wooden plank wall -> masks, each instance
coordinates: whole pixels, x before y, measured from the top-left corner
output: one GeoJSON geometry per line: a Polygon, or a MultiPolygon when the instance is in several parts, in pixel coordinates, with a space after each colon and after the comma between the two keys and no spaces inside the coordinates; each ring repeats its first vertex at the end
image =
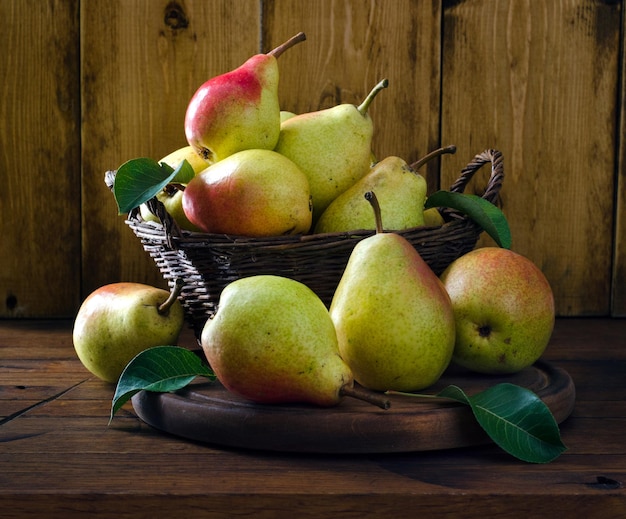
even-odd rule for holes
{"type": "MultiPolygon", "coordinates": [[[[441,144],[456,143],[458,152],[428,166],[429,187],[448,187],[472,156],[490,146],[504,152],[506,174],[501,203],[512,227],[514,249],[536,261],[553,285],[559,315],[626,315],[626,219],[624,187],[624,116],[622,2],[590,0],[465,1],[359,0],[227,0],[0,0],[0,12],[6,28],[0,35],[2,90],[0,101],[0,251],[0,317],[72,317],[84,296],[105,283],[128,280],[164,285],[156,268],[122,220],[104,183],[104,172],[133,157],[148,156],[158,159],[185,143],[182,125],[187,101],[203,80],[238,66],[252,54],[270,49],[302,29],[308,40],[282,55],[280,94],[284,109],[300,112],[361,100],[379,79],[389,77],[390,87],[379,95],[370,111],[376,125],[375,155],[398,155],[411,161],[441,144]]],[[[470,192],[483,193],[488,170],[469,185],[470,192]]]]}
{"type": "Polygon", "coordinates": [[[79,17],[79,0],[42,1],[38,0],[0,0],[0,17],[5,25],[0,35],[0,316],[22,317],[68,315],[75,311],[81,296],[81,202],[79,17]]]}
{"type": "MultiPolygon", "coordinates": [[[[502,205],[511,222],[514,247],[534,260],[557,288],[559,312],[569,315],[608,312],[610,302],[616,159],[620,29],[619,6],[615,3],[565,1],[493,2],[463,2],[446,10],[444,47],[442,136],[468,151],[484,145],[501,149],[505,158],[506,185],[502,195],[502,205]]],[[[462,154],[454,158],[461,164],[462,154]]]]}

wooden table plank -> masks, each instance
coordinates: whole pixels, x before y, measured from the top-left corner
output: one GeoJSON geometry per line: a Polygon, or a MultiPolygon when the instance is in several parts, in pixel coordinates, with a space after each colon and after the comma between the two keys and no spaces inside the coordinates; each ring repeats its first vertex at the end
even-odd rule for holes
{"type": "MultiPolygon", "coordinates": [[[[258,517],[382,517],[450,516],[462,518],[483,516],[526,517],[542,514],[593,517],[623,517],[626,513],[626,451],[623,440],[626,427],[626,384],[624,380],[626,320],[594,319],[560,319],[546,357],[570,370],[577,387],[577,405],[571,417],[561,425],[562,437],[569,450],[553,462],[542,466],[519,462],[493,445],[433,452],[375,455],[302,455],[231,449],[188,441],[156,431],[139,420],[128,403],[108,426],[113,386],[99,381],[83,369],[72,350],[70,321],[0,321],[0,416],[6,417],[21,409],[31,408],[12,419],[0,418],[0,517],[62,517],[83,516],[97,512],[106,517],[171,517],[184,512],[186,517],[229,517],[247,515],[258,517]]],[[[193,338],[186,334],[183,343],[193,344],[193,338]]]]}

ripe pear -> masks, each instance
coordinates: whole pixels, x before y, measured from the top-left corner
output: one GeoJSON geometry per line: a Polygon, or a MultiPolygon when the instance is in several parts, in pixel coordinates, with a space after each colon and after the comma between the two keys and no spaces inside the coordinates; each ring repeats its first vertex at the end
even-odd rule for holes
{"type": "Polygon", "coordinates": [[[369,191],[374,191],[380,205],[382,219],[386,230],[401,230],[424,225],[423,209],[426,198],[427,186],[425,178],[411,168],[403,159],[395,156],[389,156],[373,166],[369,173],[331,202],[316,223],[315,233],[327,233],[376,228],[375,216],[371,206],[364,196],[369,191]]]}
{"type": "Polygon", "coordinates": [[[385,230],[401,230],[424,225],[424,206],[427,190],[426,180],[416,171],[430,160],[443,154],[455,153],[457,148],[453,145],[435,149],[410,166],[401,158],[394,156],[388,157],[379,162],[373,162],[369,173],[346,191],[333,200],[316,223],[315,232],[320,233],[340,232],[376,228],[375,215],[370,204],[364,196],[369,191],[375,192],[385,230]]]}
{"type": "Polygon", "coordinates": [[[178,167],[183,160],[187,160],[196,174],[207,168],[209,164],[204,158],[197,153],[193,147],[188,145],[177,149],[164,157],[158,162],[164,163],[175,169],[178,167]]]}
{"type": "Polygon", "coordinates": [[[280,120],[281,124],[286,120],[297,115],[296,113],[289,111],[285,110],[281,110],[280,113],[280,120]]]}
{"type": "Polygon", "coordinates": [[[210,166],[191,180],[183,193],[183,208],[187,217],[192,223],[206,232],[259,237],[307,233],[311,225],[311,204],[308,180],[302,171],[289,159],[271,150],[253,149],[238,152],[210,166]]]}
{"type": "Polygon", "coordinates": [[[424,222],[423,225],[428,226],[436,227],[437,226],[442,226],[445,222],[444,218],[440,212],[437,207],[432,207],[427,209],[423,211],[423,218],[424,222]]]}
{"type": "Polygon", "coordinates": [[[310,182],[313,205],[313,221],[316,222],[328,205],[339,195],[368,173],[370,167],[372,152],[373,123],[367,109],[378,92],[389,85],[386,79],[376,85],[361,105],[342,104],[326,109],[297,115],[282,122],[275,150],[294,161],[307,176],[310,182]]]}
{"type": "Polygon", "coordinates": [[[227,73],[209,79],[194,93],[187,107],[184,124],[185,134],[189,144],[208,162],[214,163],[238,151],[257,148],[264,149],[273,149],[276,144],[280,130],[280,110],[278,97],[279,69],[277,59],[283,52],[295,44],[305,39],[304,33],[300,33],[267,54],[258,54],[251,57],[238,68],[227,73]]]}
{"type": "MultiPolygon", "coordinates": [[[[197,232],[201,230],[198,227],[192,224],[185,215],[182,206],[182,198],[183,190],[174,185],[167,185],[163,190],[156,195],[157,199],[162,202],[166,210],[174,219],[180,228],[197,232]]],[[[202,158],[191,146],[185,146],[172,152],[160,160],[159,163],[164,163],[175,169],[178,167],[183,160],[187,160],[191,166],[196,175],[208,167],[209,163],[202,158]]],[[[140,214],[145,221],[150,221],[159,222],[158,217],[151,212],[145,203],[140,206],[140,214]]]]}
{"type": "Polygon", "coordinates": [[[456,343],[452,361],[473,371],[484,373],[515,373],[531,365],[541,357],[549,342],[554,327],[555,315],[554,299],[550,284],[541,270],[529,259],[511,250],[497,247],[482,247],[469,252],[452,262],[440,276],[450,296],[456,319],[456,343]]]}
{"type": "Polygon", "coordinates": [[[236,280],[225,287],[221,294],[217,312],[206,323],[201,334],[201,345],[211,367],[222,384],[232,392],[258,403],[309,403],[321,406],[335,406],[340,400],[344,389],[354,386],[352,372],[339,354],[335,329],[326,307],[316,294],[304,284],[289,278],[269,275],[257,275],[236,280]]]}
{"type": "Polygon", "coordinates": [[[353,250],[333,297],[329,311],[337,332],[340,354],[351,368],[358,383],[373,390],[417,391],[434,384],[449,365],[454,348],[455,332],[452,305],[442,283],[409,242],[397,233],[383,232],[375,195],[368,193],[376,212],[377,233],[360,241],[353,250]]]}
{"type": "Polygon", "coordinates": [[[182,285],[178,283],[171,293],[162,289],[138,283],[126,282],[119,282],[100,287],[90,294],[82,303],[75,319],[73,330],[73,342],[76,353],[85,367],[99,378],[107,382],[115,383],[128,363],[139,353],[151,347],[163,345],[175,345],[184,324],[184,314],[182,306],[177,297],[182,285]]]}

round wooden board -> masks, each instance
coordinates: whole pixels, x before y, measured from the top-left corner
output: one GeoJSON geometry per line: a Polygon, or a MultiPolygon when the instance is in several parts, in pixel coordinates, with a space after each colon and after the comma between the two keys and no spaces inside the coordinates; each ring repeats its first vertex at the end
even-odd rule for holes
{"type": "MultiPolygon", "coordinates": [[[[437,450],[489,443],[490,439],[476,422],[469,406],[438,400],[420,399],[396,395],[390,396],[391,406],[387,411],[347,396],[336,408],[322,408],[306,405],[262,405],[249,402],[231,393],[217,382],[195,382],[174,393],[158,393],[142,391],[133,396],[132,402],[137,415],[149,425],[168,433],[189,439],[224,446],[288,452],[314,453],[383,453],[437,450]]],[[[575,387],[570,375],[564,370],[542,360],[515,375],[501,376],[486,376],[451,367],[434,387],[428,388],[428,393],[434,393],[451,384],[457,385],[470,395],[501,382],[509,382],[532,390],[545,402],[559,423],[566,419],[574,409],[575,387]]]]}

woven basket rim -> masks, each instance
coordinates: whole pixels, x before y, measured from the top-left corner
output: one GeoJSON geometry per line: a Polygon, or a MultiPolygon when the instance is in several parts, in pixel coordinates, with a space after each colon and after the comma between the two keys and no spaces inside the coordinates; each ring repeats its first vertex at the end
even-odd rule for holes
{"type": "MultiPolygon", "coordinates": [[[[327,233],[313,233],[260,237],[256,237],[218,233],[208,233],[181,229],[165,209],[162,203],[155,198],[149,200],[149,208],[157,216],[161,223],[155,222],[144,222],[141,218],[139,208],[132,210],[127,217],[127,223],[138,222],[155,225],[155,230],[162,228],[172,248],[176,248],[175,243],[205,243],[209,242],[220,243],[228,242],[234,247],[238,245],[245,246],[253,245],[266,247],[295,246],[310,242],[325,242],[338,240],[361,239],[376,233],[371,229],[358,229],[346,231],[327,233]]],[[[452,192],[462,193],[473,176],[484,164],[491,163],[491,174],[486,188],[482,198],[494,204],[497,202],[504,177],[502,152],[494,149],[488,149],[476,155],[461,172],[459,178],[448,188],[452,192]]],[[[394,232],[401,235],[409,235],[416,232],[431,232],[436,233],[442,229],[449,229],[451,224],[461,221],[469,221],[469,217],[457,211],[447,208],[438,208],[446,220],[443,226],[422,226],[399,230],[386,230],[386,232],[394,232]]],[[[112,189],[116,170],[111,170],[106,172],[105,182],[112,189]]]]}

